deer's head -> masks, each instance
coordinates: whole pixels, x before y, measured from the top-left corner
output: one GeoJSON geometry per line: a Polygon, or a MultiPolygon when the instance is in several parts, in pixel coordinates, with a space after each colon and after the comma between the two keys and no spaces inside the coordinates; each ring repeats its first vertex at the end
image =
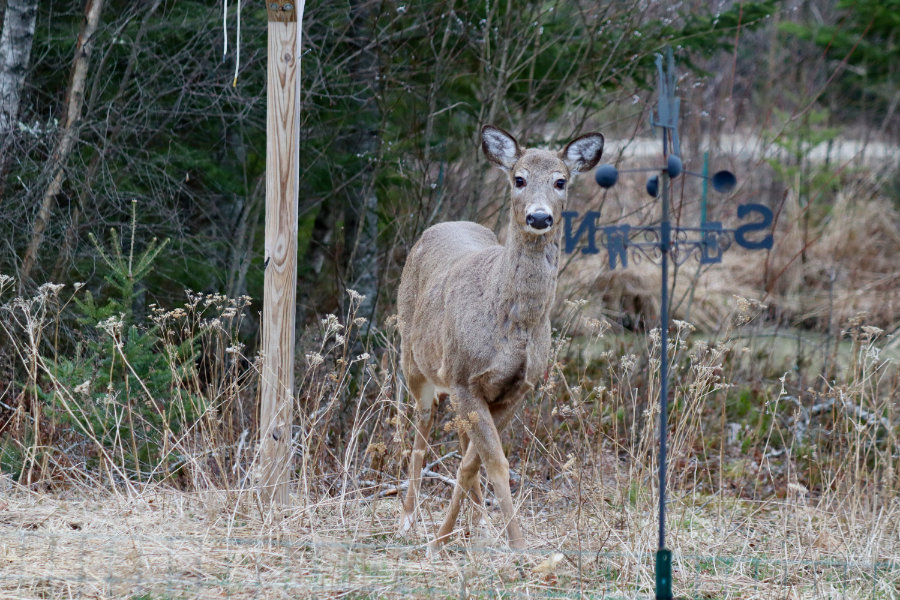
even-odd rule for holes
{"type": "Polygon", "coordinates": [[[511,190],[511,217],[524,233],[536,236],[544,235],[554,230],[560,222],[561,212],[565,209],[569,180],[579,172],[591,169],[599,162],[605,140],[601,133],[590,133],[575,139],[557,153],[546,150],[520,148],[515,138],[504,130],[487,124],[482,130],[482,148],[489,161],[497,165],[508,174],[511,190]]]}

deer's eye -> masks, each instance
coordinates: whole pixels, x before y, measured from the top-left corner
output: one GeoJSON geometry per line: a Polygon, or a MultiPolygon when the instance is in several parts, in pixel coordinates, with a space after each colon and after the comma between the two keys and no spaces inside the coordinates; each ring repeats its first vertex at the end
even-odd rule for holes
{"type": "Polygon", "coordinates": [[[523,177],[517,176],[514,179],[515,186],[518,188],[522,188],[525,187],[526,183],[525,179],[523,177]]]}
{"type": "Polygon", "coordinates": [[[566,184],[566,180],[564,179],[559,179],[554,182],[555,187],[560,190],[566,189],[565,188],[566,184]]]}

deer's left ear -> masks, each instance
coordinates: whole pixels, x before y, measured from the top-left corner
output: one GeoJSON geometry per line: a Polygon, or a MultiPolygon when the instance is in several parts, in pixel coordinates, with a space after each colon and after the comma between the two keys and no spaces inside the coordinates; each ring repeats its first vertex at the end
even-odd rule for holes
{"type": "Polygon", "coordinates": [[[601,157],[604,144],[604,136],[599,133],[590,133],[581,136],[570,142],[564,149],[559,152],[559,156],[573,174],[589,170],[595,166],[599,161],[601,157]]]}

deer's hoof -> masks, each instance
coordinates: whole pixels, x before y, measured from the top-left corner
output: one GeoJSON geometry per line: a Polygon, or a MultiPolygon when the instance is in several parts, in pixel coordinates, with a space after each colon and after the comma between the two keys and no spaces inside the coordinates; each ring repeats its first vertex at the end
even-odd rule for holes
{"type": "Polygon", "coordinates": [[[426,551],[426,557],[428,560],[432,560],[436,558],[439,554],[442,548],[443,544],[439,541],[436,540],[428,544],[426,551]]]}
{"type": "Polygon", "coordinates": [[[399,523],[398,532],[401,535],[405,535],[409,532],[412,527],[414,523],[414,514],[403,511],[401,515],[399,523]]]}
{"type": "Polygon", "coordinates": [[[512,550],[519,551],[525,550],[526,546],[523,539],[516,540],[509,540],[509,546],[512,550]]]}

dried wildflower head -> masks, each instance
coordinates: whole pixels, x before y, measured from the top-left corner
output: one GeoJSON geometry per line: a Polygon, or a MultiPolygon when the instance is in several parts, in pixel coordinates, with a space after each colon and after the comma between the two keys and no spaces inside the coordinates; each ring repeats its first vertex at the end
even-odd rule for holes
{"type": "Polygon", "coordinates": [[[124,315],[122,314],[118,314],[110,317],[97,323],[97,327],[111,336],[116,337],[120,334],[123,326],[123,321],[124,315]]]}
{"type": "Polygon", "coordinates": [[[65,287],[65,284],[56,284],[47,282],[38,287],[38,296],[45,298],[57,296],[61,290],[65,287]]]}
{"type": "Polygon", "coordinates": [[[195,308],[203,299],[203,293],[195,294],[192,290],[188,289],[185,291],[189,301],[187,305],[191,308],[195,308]]]}
{"type": "Polygon", "coordinates": [[[580,403],[582,395],[582,386],[574,386],[569,390],[572,403],[577,406],[580,403]]]}
{"type": "Polygon", "coordinates": [[[691,323],[681,320],[675,319],[671,322],[676,326],[678,336],[682,336],[682,333],[689,334],[695,331],[697,329],[691,323]]]}
{"type": "Polygon", "coordinates": [[[579,415],[582,411],[576,406],[570,405],[561,405],[563,406],[553,408],[552,414],[561,416],[565,418],[575,417],[579,415]]]}
{"type": "Polygon", "coordinates": [[[471,430],[472,426],[479,422],[480,418],[477,412],[472,411],[465,415],[457,415],[452,420],[445,424],[444,429],[447,433],[455,429],[459,433],[466,433],[471,430]]]}
{"type": "Polygon", "coordinates": [[[586,320],[587,325],[596,336],[603,337],[607,331],[608,332],[611,327],[609,321],[593,318],[586,320]]]}
{"type": "Polygon", "coordinates": [[[332,314],[328,314],[320,321],[324,329],[324,333],[326,337],[343,329],[343,325],[339,321],[336,315],[332,314]]]}
{"type": "Polygon", "coordinates": [[[0,274],[0,290],[12,284],[15,280],[14,278],[8,275],[4,274],[0,274]]]}
{"type": "Polygon", "coordinates": [[[370,454],[374,456],[377,456],[385,454],[387,450],[386,444],[383,442],[376,442],[369,445],[366,450],[366,454],[370,454]]]}
{"type": "Polygon", "coordinates": [[[355,290],[348,288],[346,291],[351,301],[351,304],[357,306],[363,302],[366,298],[366,296],[361,294],[355,290]]]}
{"type": "Polygon", "coordinates": [[[222,329],[221,321],[217,318],[212,318],[201,321],[200,326],[201,331],[207,330],[211,330],[222,329]]]}
{"type": "Polygon", "coordinates": [[[863,339],[867,342],[875,341],[880,335],[884,333],[883,329],[873,326],[869,325],[861,326],[861,331],[863,339]]]}
{"type": "Polygon", "coordinates": [[[865,341],[869,341],[868,337],[872,334],[866,331],[867,326],[863,325],[868,317],[869,315],[867,311],[862,311],[848,319],[846,329],[842,331],[842,335],[850,335],[855,339],[858,337],[862,337],[865,341]]]}
{"type": "Polygon", "coordinates": [[[693,345],[692,351],[689,355],[692,361],[699,361],[708,353],[709,349],[709,345],[707,341],[702,339],[696,341],[693,345]]]}
{"type": "Polygon", "coordinates": [[[314,368],[320,365],[324,362],[324,357],[316,351],[311,353],[306,353],[305,357],[310,368],[314,368]]]}
{"type": "Polygon", "coordinates": [[[735,314],[733,319],[735,326],[742,326],[748,323],[761,312],[769,307],[756,299],[750,299],[735,295],[733,297],[736,301],[737,305],[735,314]]]}
{"type": "Polygon", "coordinates": [[[215,294],[209,294],[205,296],[204,303],[204,307],[215,306],[220,306],[225,304],[228,300],[226,296],[222,294],[217,293],[215,294]]]}

